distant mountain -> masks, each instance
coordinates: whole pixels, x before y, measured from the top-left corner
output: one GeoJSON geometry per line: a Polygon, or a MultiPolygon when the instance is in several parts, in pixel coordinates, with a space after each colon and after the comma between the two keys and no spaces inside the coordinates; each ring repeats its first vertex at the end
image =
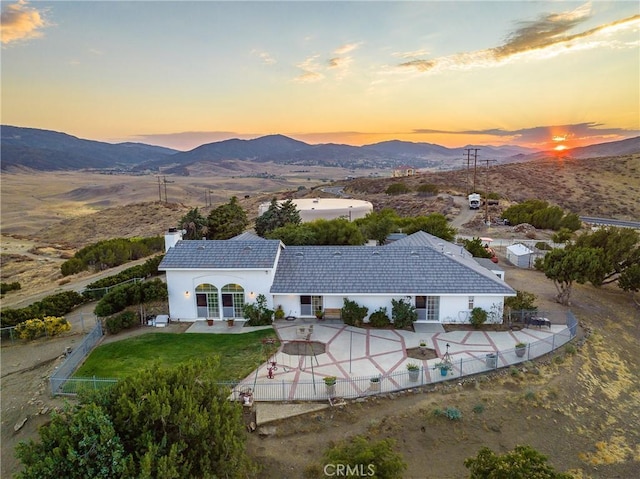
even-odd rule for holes
{"type": "Polygon", "coordinates": [[[129,168],[136,164],[174,154],[177,150],[137,143],[128,143],[114,144],[82,139],[66,134],[52,131],[3,125],[0,129],[0,150],[2,158],[1,169],[6,170],[12,167],[25,167],[38,170],[59,170],[129,168]]]}
{"type": "MultiPolygon", "coordinates": [[[[41,170],[86,169],[117,169],[134,172],[159,171],[169,174],[190,175],[190,170],[210,171],[221,165],[229,165],[236,161],[267,162],[313,166],[332,166],[348,168],[392,168],[403,165],[436,170],[451,170],[465,167],[468,149],[478,149],[478,164],[487,159],[495,160],[494,165],[530,161],[542,157],[557,156],[558,152],[544,152],[517,146],[470,145],[463,148],[449,148],[435,144],[393,140],[359,147],[341,144],[326,144],[312,145],[281,135],[270,135],[250,140],[232,139],[206,144],[186,152],[138,143],[113,144],[81,139],[59,132],[9,126],[1,126],[2,170],[12,167],[24,167],[41,170]]],[[[623,155],[640,151],[640,137],[563,151],[562,156],[577,158],[623,155]]]]}

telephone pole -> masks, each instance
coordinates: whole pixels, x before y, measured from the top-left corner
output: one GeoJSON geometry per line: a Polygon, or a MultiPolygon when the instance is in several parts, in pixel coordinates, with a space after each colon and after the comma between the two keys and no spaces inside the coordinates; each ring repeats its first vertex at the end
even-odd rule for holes
{"type": "MultiPolygon", "coordinates": [[[[467,148],[465,149],[467,156],[467,186],[468,184],[469,168],[471,156],[471,152],[473,151],[474,168],[473,179],[473,188],[471,192],[474,193],[476,192],[476,187],[477,165],[477,160],[479,148],[467,148]]],[[[469,194],[469,191],[466,192],[469,194]]]]}
{"type": "Polygon", "coordinates": [[[489,169],[489,163],[497,161],[498,160],[485,159],[487,160],[481,160],[485,162],[486,162],[485,177],[485,218],[484,216],[485,225],[488,221],[488,205],[489,183],[488,173],[489,169]]]}

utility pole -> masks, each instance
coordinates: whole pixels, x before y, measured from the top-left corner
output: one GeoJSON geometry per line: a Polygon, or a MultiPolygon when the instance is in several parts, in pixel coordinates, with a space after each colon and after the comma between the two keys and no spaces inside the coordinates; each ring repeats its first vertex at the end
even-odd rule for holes
{"type": "Polygon", "coordinates": [[[159,176],[157,176],[158,184],[159,198],[159,202],[162,202],[161,183],[161,181],[159,176]]]}
{"type": "Polygon", "coordinates": [[[484,216],[485,225],[488,221],[488,205],[489,183],[488,175],[489,167],[489,163],[497,161],[498,160],[485,159],[487,160],[481,160],[485,162],[486,162],[485,177],[485,218],[484,216]]]}
{"type": "Polygon", "coordinates": [[[467,162],[467,196],[469,193],[468,186],[469,166],[470,168],[471,152],[473,151],[474,168],[473,179],[473,188],[470,193],[475,193],[476,191],[476,187],[477,165],[477,160],[479,148],[466,148],[467,162]]]}

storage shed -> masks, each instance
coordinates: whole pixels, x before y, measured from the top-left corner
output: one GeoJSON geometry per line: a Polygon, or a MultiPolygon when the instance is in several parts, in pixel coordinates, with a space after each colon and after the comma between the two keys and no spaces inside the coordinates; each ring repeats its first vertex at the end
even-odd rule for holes
{"type": "Polygon", "coordinates": [[[533,251],[524,245],[519,243],[510,246],[506,248],[506,256],[508,261],[514,265],[518,267],[524,268],[528,268],[532,266],[532,257],[533,251]]]}

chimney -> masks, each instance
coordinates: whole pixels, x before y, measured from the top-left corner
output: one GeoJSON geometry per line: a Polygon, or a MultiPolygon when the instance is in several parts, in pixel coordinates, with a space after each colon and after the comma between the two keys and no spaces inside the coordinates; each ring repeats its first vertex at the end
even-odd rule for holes
{"type": "Polygon", "coordinates": [[[165,253],[172,247],[176,245],[178,241],[182,240],[182,231],[175,228],[170,228],[165,234],[165,253]]]}

